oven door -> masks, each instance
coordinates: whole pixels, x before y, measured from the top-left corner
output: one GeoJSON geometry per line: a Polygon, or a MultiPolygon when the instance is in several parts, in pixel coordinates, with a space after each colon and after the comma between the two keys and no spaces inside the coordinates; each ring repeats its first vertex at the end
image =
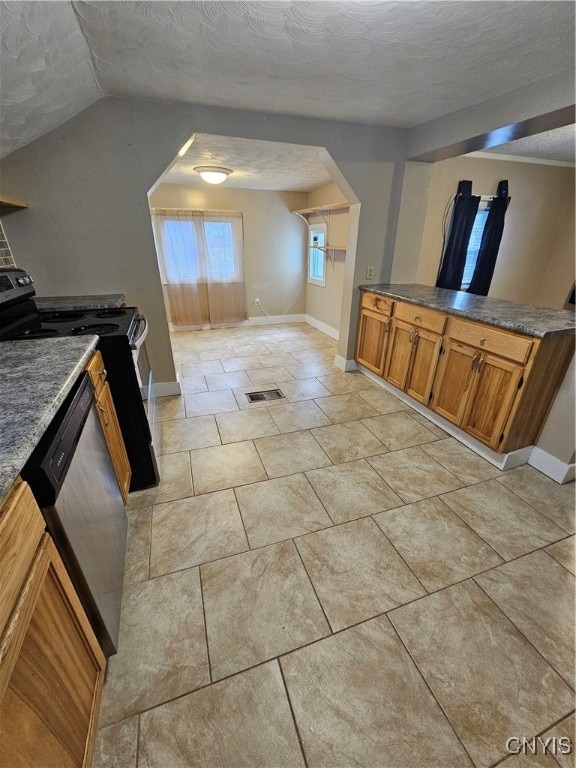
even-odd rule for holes
{"type": "Polygon", "coordinates": [[[155,389],[153,375],[146,348],[145,341],[148,334],[148,323],[144,316],[138,315],[138,325],[131,344],[137,377],[150,430],[153,445],[159,446],[160,442],[160,421],[158,417],[155,389]]]}

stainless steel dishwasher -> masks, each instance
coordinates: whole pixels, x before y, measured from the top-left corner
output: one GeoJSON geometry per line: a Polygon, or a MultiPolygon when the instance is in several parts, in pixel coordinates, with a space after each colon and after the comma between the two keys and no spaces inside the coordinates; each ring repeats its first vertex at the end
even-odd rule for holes
{"type": "Polygon", "coordinates": [[[30,485],[46,521],[48,530],[53,538],[105,655],[110,656],[117,651],[127,530],[126,514],[109,453],[96,411],[92,386],[88,374],[83,374],[67,398],[31,456],[22,474],[30,485]]]}

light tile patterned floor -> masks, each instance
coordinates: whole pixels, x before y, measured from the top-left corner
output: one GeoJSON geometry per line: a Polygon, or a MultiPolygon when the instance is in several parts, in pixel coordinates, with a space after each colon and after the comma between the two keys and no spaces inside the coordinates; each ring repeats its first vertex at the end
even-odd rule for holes
{"type": "Polygon", "coordinates": [[[574,736],[574,483],[560,486],[527,465],[502,473],[361,373],[341,373],[333,365],[336,342],[306,324],[232,328],[172,335],[183,395],[159,402],[163,427],[160,487],[130,494],[128,548],[119,653],[109,660],[94,765],[109,768],[216,766],[220,768],[445,768],[534,765],[567,768],[573,756],[512,757],[505,748],[509,737],[574,736]],[[245,392],[280,387],[286,399],[249,405],[245,392]]]}

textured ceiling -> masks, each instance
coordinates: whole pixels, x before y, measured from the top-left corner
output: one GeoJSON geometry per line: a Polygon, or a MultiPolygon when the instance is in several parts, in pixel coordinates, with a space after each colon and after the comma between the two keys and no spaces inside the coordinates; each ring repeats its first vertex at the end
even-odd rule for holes
{"type": "Polygon", "coordinates": [[[226,181],[226,187],[268,190],[308,191],[332,182],[330,174],[320,160],[317,147],[216,136],[197,133],[190,147],[184,156],[177,159],[175,164],[162,179],[162,182],[198,185],[206,184],[192,168],[201,165],[213,165],[230,168],[233,172],[226,181]]]}
{"type": "Polygon", "coordinates": [[[569,163],[575,164],[575,149],[576,133],[574,124],[553,130],[516,140],[487,150],[483,150],[483,154],[487,152],[496,155],[502,155],[569,163]]]}
{"type": "Polygon", "coordinates": [[[571,69],[574,63],[574,11],[573,2],[501,2],[497,0],[386,2],[355,0],[269,1],[155,2],[4,2],[0,4],[1,59],[0,118],[1,154],[7,154],[70,118],[104,94],[175,100],[202,104],[406,127],[419,124],[571,69]]]}

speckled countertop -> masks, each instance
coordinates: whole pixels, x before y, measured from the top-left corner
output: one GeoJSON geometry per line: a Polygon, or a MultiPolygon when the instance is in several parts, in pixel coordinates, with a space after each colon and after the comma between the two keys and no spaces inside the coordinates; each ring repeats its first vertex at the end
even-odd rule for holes
{"type": "Polygon", "coordinates": [[[83,336],[50,339],[0,342],[0,500],[5,496],[79,375],[83,370],[97,344],[98,336],[83,336]]]}
{"type": "Polygon", "coordinates": [[[125,294],[105,294],[101,295],[90,295],[47,297],[34,297],[34,301],[39,311],[44,312],[51,312],[65,310],[94,310],[119,307],[125,304],[126,298],[125,294]]]}
{"type": "Polygon", "coordinates": [[[503,300],[418,284],[377,284],[360,286],[360,291],[369,291],[394,298],[445,312],[539,338],[554,336],[573,335],[575,331],[574,313],[567,310],[550,309],[515,303],[503,300]]]}

